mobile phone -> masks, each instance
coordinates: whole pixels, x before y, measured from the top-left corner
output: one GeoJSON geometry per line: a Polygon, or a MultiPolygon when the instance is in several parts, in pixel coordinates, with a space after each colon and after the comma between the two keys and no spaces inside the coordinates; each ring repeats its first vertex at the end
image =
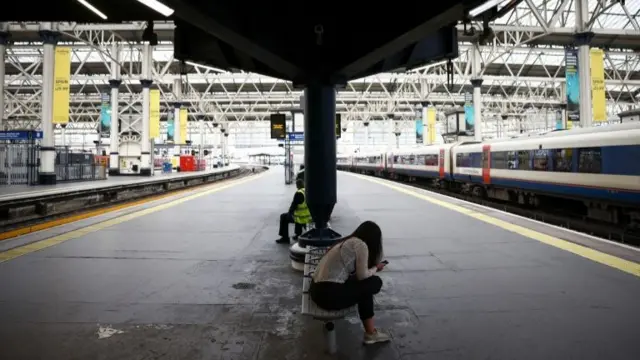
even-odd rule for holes
{"type": "Polygon", "coordinates": [[[384,260],[380,263],[386,264],[384,265],[388,265],[389,261],[385,260],[384,260]]]}

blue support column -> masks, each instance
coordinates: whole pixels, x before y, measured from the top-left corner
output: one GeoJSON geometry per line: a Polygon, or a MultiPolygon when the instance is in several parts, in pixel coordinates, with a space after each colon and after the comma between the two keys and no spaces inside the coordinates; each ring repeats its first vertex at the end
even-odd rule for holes
{"type": "Polygon", "coordinates": [[[333,85],[319,84],[309,84],[304,91],[304,104],[305,118],[304,124],[305,138],[305,179],[306,201],[316,227],[299,237],[300,246],[310,245],[315,246],[326,246],[340,238],[340,234],[328,228],[328,222],[337,200],[336,136],[335,125],[336,91],[333,85]]]}

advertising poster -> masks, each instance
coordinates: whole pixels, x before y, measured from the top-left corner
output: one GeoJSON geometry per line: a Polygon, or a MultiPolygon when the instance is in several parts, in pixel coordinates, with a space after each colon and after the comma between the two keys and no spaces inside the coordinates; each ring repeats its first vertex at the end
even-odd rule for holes
{"type": "Polygon", "coordinates": [[[465,129],[459,129],[459,131],[466,131],[467,133],[474,134],[475,123],[474,112],[474,108],[472,100],[472,94],[467,92],[465,95],[464,111],[465,117],[465,129]]]}
{"type": "Polygon", "coordinates": [[[175,128],[174,113],[175,112],[171,110],[167,112],[167,142],[174,142],[175,128]]]}
{"type": "Polygon", "coordinates": [[[570,126],[569,122],[573,121],[580,122],[580,101],[579,79],[578,72],[579,65],[578,60],[578,50],[574,48],[568,48],[565,52],[565,72],[566,84],[567,118],[568,121],[567,127],[570,126]]]}
{"type": "Polygon", "coordinates": [[[68,47],[56,47],[55,52],[54,79],[53,108],[53,124],[67,124],[69,121],[70,84],[71,60],[71,49],[68,47]]]}
{"type": "Polygon", "coordinates": [[[423,121],[422,119],[417,119],[415,123],[416,130],[415,128],[416,134],[416,143],[418,144],[422,144],[423,142],[423,134],[424,130],[423,121]]]}
{"type": "Polygon", "coordinates": [[[110,94],[106,93],[101,93],[101,100],[100,123],[100,134],[102,138],[109,138],[111,129],[111,109],[110,94]]]}
{"type": "Polygon", "coordinates": [[[590,51],[590,61],[592,89],[592,110],[593,122],[602,122],[607,121],[606,106],[605,84],[604,67],[604,52],[602,49],[592,48],[590,51]]]}

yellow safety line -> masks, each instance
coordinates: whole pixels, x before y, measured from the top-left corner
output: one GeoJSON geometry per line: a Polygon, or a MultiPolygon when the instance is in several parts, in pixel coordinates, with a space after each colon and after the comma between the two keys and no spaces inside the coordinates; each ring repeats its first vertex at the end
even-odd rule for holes
{"type": "Polygon", "coordinates": [[[521,226],[510,223],[467,208],[434,198],[385,181],[367,176],[359,175],[351,173],[346,174],[365,180],[382,185],[397,191],[432,203],[460,213],[518,234],[566,251],[636,276],[640,278],[640,264],[632,261],[627,260],[605,253],[568,241],[521,226]]]}
{"type": "Polygon", "coordinates": [[[211,184],[203,184],[194,186],[157,195],[149,196],[142,199],[130,201],[125,203],[105,207],[73,215],[63,217],[53,220],[24,227],[0,233],[0,241],[9,239],[39,231],[89,218],[120,210],[163,199],[169,197],[178,195],[186,192],[195,191],[199,188],[210,186],[218,186],[234,179],[225,179],[211,184]]]}
{"type": "MultiPolygon", "coordinates": [[[[18,257],[56,245],[112,226],[165,209],[204,196],[227,189],[231,187],[263,177],[264,173],[250,177],[233,181],[225,185],[217,184],[213,184],[213,188],[190,195],[162,204],[118,217],[85,227],[23,246],[8,250],[0,253],[0,263],[14,259],[18,257]]],[[[153,199],[137,201],[140,203],[153,201],[153,199]]],[[[104,213],[109,212],[108,209],[103,209],[104,213]]],[[[174,191],[171,195],[177,195],[174,191]]]]}

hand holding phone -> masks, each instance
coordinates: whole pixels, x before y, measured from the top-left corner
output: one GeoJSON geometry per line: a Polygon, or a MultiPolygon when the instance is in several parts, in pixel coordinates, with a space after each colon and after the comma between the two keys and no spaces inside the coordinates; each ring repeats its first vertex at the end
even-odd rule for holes
{"type": "Polygon", "coordinates": [[[382,262],[376,265],[378,271],[382,271],[384,268],[388,263],[388,261],[387,260],[383,260],[382,262]]]}

